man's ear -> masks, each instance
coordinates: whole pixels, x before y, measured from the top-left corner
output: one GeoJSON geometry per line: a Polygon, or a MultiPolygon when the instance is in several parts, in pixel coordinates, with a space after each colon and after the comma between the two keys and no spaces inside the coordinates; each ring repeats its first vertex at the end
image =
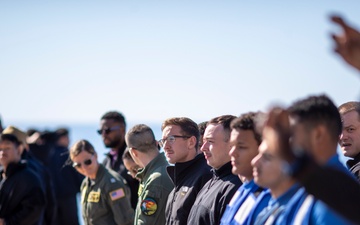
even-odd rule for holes
{"type": "Polygon", "coordinates": [[[133,157],[137,157],[138,155],[138,151],[134,148],[129,148],[130,155],[133,157]]]}
{"type": "Polygon", "coordinates": [[[188,140],[188,148],[191,149],[195,147],[196,149],[196,140],[197,140],[195,136],[191,136],[188,140]]]}

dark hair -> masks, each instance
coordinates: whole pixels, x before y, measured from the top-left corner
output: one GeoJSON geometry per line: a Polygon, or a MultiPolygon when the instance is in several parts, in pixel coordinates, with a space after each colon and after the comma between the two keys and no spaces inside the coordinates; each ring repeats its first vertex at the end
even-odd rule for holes
{"type": "Polygon", "coordinates": [[[309,129],[321,124],[325,125],[331,136],[337,141],[339,136],[342,131],[342,127],[341,118],[339,112],[337,108],[330,98],[325,95],[321,95],[317,96],[311,96],[307,98],[297,101],[290,106],[288,110],[291,116],[295,118],[300,123],[304,123],[305,127],[309,129]]]}
{"type": "Polygon", "coordinates": [[[17,138],[15,135],[11,134],[1,134],[0,137],[0,141],[9,141],[11,142],[17,147],[22,144],[17,138]]]}
{"type": "Polygon", "coordinates": [[[198,150],[199,146],[198,147],[199,143],[200,134],[199,129],[196,123],[192,120],[186,117],[173,117],[175,118],[170,118],[165,120],[162,124],[161,128],[162,132],[166,126],[173,125],[179,126],[181,129],[181,134],[187,136],[194,136],[196,139],[196,150],[198,150]]]}
{"type": "Polygon", "coordinates": [[[133,161],[134,161],[130,153],[129,148],[126,148],[123,153],[122,158],[123,160],[126,159],[133,161]]]}
{"type": "Polygon", "coordinates": [[[208,121],[206,121],[199,123],[198,126],[200,134],[201,135],[203,135],[205,131],[208,121]]]}
{"type": "Polygon", "coordinates": [[[154,133],[150,127],[144,124],[139,124],[134,126],[127,132],[125,137],[127,145],[129,148],[133,148],[138,150],[142,152],[145,152],[153,150],[158,151],[158,148],[154,133]]]}
{"type": "Polygon", "coordinates": [[[54,133],[55,133],[56,137],[56,141],[58,141],[61,137],[68,136],[69,134],[69,130],[66,128],[60,128],[56,129],[54,133]]]}
{"type": "Polygon", "coordinates": [[[115,111],[108,111],[110,112],[106,112],[101,118],[101,120],[107,120],[111,119],[115,121],[116,122],[122,123],[126,128],[126,123],[125,118],[122,113],[115,111]]]}
{"type": "Polygon", "coordinates": [[[236,118],[236,116],[230,115],[221,115],[223,116],[216,117],[210,120],[207,124],[207,125],[212,124],[218,124],[223,126],[225,134],[224,137],[225,139],[223,140],[227,142],[230,138],[231,129],[230,128],[231,121],[236,118]]]}
{"type": "Polygon", "coordinates": [[[256,121],[258,116],[261,113],[259,112],[249,112],[244,114],[243,114],[236,118],[231,122],[231,129],[240,130],[250,130],[253,132],[256,142],[257,140],[257,142],[259,146],[262,140],[262,135],[259,129],[257,129],[256,121]]]}
{"type": "Polygon", "coordinates": [[[89,141],[85,140],[78,140],[70,149],[70,156],[73,157],[77,156],[78,155],[83,151],[85,151],[91,154],[96,154],[94,147],[93,147],[89,141]]]}

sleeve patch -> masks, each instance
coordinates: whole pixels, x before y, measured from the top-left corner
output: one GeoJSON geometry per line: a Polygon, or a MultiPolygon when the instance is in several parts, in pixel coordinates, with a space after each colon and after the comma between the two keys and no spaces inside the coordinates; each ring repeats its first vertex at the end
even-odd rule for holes
{"type": "Polygon", "coordinates": [[[109,193],[111,200],[114,201],[121,198],[125,197],[125,193],[123,188],[119,188],[121,189],[118,189],[109,193]]]}
{"type": "Polygon", "coordinates": [[[148,216],[153,215],[157,210],[157,204],[155,200],[151,198],[147,198],[142,201],[140,206],[141,208],[142,213],[148,216]]]}

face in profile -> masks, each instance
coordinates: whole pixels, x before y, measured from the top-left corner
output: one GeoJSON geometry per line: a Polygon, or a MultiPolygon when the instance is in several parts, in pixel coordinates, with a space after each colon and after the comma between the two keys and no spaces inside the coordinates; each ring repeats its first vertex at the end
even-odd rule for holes
{"type": "Polygon", "coordinates": [[[162,145],[166,157],[168,162],[173,164],[181,162],[186,162],[192,159],[191,156],[191,151],[195,151],[193,149],[189,148],[189,144],[188,142],[190,137],[188,137],[182,134],[182,130],[180,126],[174,125],[167,125],[163,130],[162,134],[163,146],[162,145]]]}
{"type": "Polygon", "coordinates": [[[229,153],[231,157],[232,173],[236,175],[240,175],[248,179],[252,179],[252,168],[251,161],[258,153],[258,149],[259,145],[255,138],[254,132],[251,130],[236,129],[232,129],[230,139],[231,149],[229,153]]]}
{"type": "Polygon", "coordinates": [[[282,170],[283,161],[281,159],[278,155],[275,149],[272,149],[267,142],[265,138],[259,146],[259,152],[257,156],[253,159],[251,163],[253,167],[253,174],[254,180],[259,186],[272,189],[275,189],[286,177],[282,170]]]}
{"type": "Polygon", "coordinates": [[[340,136],[339,143],[342,150],[345,156],[354,158],[355,157],[360,153],[360,125],[359,116],[357,112],[355,111],[351,111],[346,113],[341,116],[342,118],[343,127],[342,132],[340,136]]]}
{"type": "Polygon", "coordinates": [[[230,161],[229,150],[230,152],[230,144],[228,139],[224,130],[223,125],[219,124],[209,124],[206,128],[203,138],[203,145],[200,150],[204,153],[208,165],[216,169],[218,169],[225,164],[230,161]]]}

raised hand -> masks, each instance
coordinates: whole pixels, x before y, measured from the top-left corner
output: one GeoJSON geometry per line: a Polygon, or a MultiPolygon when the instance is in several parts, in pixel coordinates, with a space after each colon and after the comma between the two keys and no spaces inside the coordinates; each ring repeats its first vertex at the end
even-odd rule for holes
{"type": "Polygon", "coordinates": [[[334,51],[338,53],[346,62],[354,67],[359,70],[360,70],[360,32],[354,28],[348,25],[341,17],[337,16],[332,16],[331,19],[333,22],[341,26],[343,30],[343,33],[339,35],[332,34],[332,38],[333,38],[335,42],[335,46],[334,51]]]}

